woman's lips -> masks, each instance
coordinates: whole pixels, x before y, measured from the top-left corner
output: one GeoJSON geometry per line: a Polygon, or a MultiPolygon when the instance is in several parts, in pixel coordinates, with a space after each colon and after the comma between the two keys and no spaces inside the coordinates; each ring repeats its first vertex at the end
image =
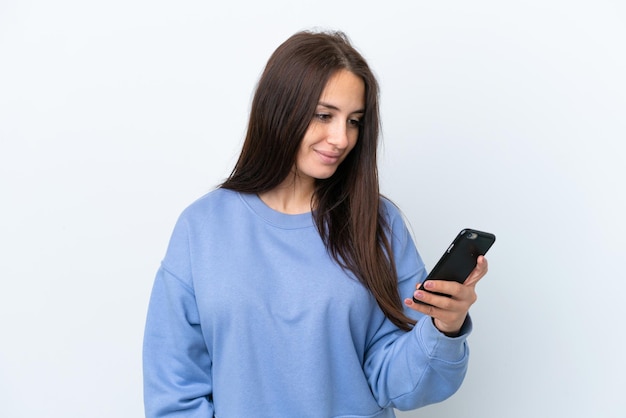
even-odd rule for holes
{"type": "Polygon", "coordinates": [[[323,163],[328,164],[335,164],[339,161],[341,154],[316,150],[316,151],[323,163]]]}

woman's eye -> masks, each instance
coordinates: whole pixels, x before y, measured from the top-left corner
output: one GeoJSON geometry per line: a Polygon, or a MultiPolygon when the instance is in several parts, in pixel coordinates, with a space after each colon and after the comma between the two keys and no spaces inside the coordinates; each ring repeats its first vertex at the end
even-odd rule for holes
{"type": "Polygon", "coordinates": [[[348,122],[351,126],[356,127],[360,127],[361,125],[361,121],[358,119],[349,119],[348,122]]]}
{"type": "Polygon", "coordinates": [[[331,119],[331,115],[330,114],[322,113],[318,113],[314,116],[319,120],[325,122],[330,120],[331,119]]]}

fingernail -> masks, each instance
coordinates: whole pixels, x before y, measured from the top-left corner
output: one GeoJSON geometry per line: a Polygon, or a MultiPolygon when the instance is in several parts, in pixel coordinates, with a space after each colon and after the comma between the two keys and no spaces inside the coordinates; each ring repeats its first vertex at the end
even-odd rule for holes
{"type": "Polygon", "coordinates": [[[424,287],[429,288],[429,289],[434,287],[434,285],[431,281],[427,281],[424,286],[424,287]]]}

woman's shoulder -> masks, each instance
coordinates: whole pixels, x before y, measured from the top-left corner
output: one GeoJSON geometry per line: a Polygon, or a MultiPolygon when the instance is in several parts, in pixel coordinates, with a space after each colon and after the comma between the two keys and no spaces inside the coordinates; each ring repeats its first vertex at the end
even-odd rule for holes
{"type": "Polygon", "coordinates": [[[381,195],[381,213],[385,220],[386,225],[394,236],[399,237],[403,240],[406,240],[413,233],[409,232],[411,227],[408,217],[406,215],[397,204],[387,197],[381,195]]]}
{"type": "Polygon", "coordinates": [[[179,223],[194,224],[203,223],[209,218],[221,217],[229,212],[234,205],[240,204],[241,200],[238,192],[221,188],[217,188],[210,191],[198,198],[186,207],[181,213],[178,220],[179,223]]]}
{"type": "Polygon", "coordinates": [[[223,207],[223,206],[239,200],[239,193],[234,191],[222,188],[216,188],[206,193],[195,200],[184,209],[182,215],[185,216],[194,216],[200,213],[206,213],[207,210],[223,207]]]}
{"type": "Polygon", "coordinates": [[[380,200],[381,204],[380,205],[382,213],[387,219],[388,221],[392,221],[398,219],[403,219],[404,217],[402,212],[398,205],[394,203],[391,199],[385,196],[381,195],[380,200]]]}

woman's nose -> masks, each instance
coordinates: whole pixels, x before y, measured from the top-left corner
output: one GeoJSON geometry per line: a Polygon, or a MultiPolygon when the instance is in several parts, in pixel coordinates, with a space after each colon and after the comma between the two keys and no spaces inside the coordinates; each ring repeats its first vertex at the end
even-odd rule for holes
{"type": "Polygon", "coordinates": [[[328,134],[327,142],[333,146],[338,149],[344,149],[348,147],[349,141],[349,136],[347,123],[343,122],[339,122],[330,127],[328,134]]]}

